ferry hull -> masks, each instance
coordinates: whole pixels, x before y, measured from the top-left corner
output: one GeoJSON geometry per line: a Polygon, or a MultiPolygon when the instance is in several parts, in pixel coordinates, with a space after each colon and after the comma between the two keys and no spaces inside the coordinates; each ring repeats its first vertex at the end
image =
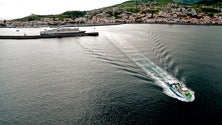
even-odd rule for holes
{"type": "Polygon", "coordinates": [[[174,94],[180,98],[184,99],[188,101],[190,101],[194,100],[194,94],[183,85],[181,83],[175,82],[173,82],[169,83],[171,82],[167,82],[167,84],[169,88],[174,94]]]}

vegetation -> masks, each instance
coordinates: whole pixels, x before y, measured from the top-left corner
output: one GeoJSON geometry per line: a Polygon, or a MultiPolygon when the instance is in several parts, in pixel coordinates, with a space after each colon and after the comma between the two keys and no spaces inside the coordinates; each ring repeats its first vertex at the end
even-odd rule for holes
{"type": "Polygon", "coordinates": [[[15,20],[18,21],[31,21],[36,20],[38,21],[42,19],[40,18],[51,18],[55,19],[56,18],[60,19],[67,18],[71,18],[84,17],[82,16],[86,15],[86,11],[67,11],[61,14],[55,15],[31,15],[23,18],[17,19],[15,20]]]}
{"type": "Polygon", "coordinates": [[[140,11],[138,8],[131,8],[127,9],[128,12],[137,13],[140,11]]]}
{"type": "Polygon", "coordinates": [[[196,4],[209,5],[222,6],[222,1],[220,0],[203,0],[199,2],[196,4]]]}
{"type": "MultiPolygon", "coordinates": [[[[138,8],[139,4],[140,5],[150,6],[150,9],[146,10],[144,10],[141,12],[142,14],[149,13],[156,14],[159,12],[158,7],[165,5],[170,2],[179,2],[183,3],[188,0],[128,0],[130,1],[123,2],[123,3],[108,7],[105,7],[101,9],[103,10],[107,10],[113,8],[111,7],[125,8],[121,10],[124,10],[129,13],[137,13],[141,11],[138,8]],[[156,6],[158,8],[153,9],[152,6],[156,6]]],[[[41,20],[41,18],[48,18],[59,19],[63,20],[65,18],[72,18],[74,19],[79,17],[83,17],[88,13],[85,11],[67,11],[65,12],[60,14],[54,15],[31,15],[23,18],[17,19],[15,20],[20,21],[26,21],[41,20]]],[[[213,8],[204,8],[201,6],[205,5],[222,6],[222,4],[221,0],[190,0],[188,1],[195,2],[199,2],[197,3],[193,4],[189,4],[191,5],[195,8],[197,12],[203,12],[211,15],[219,12],[220,11],[213,8]]],[[[116,12],[111,11],[107,11],[106,13],[114,17],[119,18],[122,11],[114,11],[116,12]]],[[[93,14],[96,15],[97,13],[101,13],[98,11],[93,14]]]]}
{"type": "Polygon", "coordinates": [[[64,13],[60,15],[63,16],[70,18],[74,18],[83,17],[85,14],[86,16],[86,11],[66,11],[68,12],[64,12],[64,13]]]}
{"type": "Polygon", "coordinates": [[[196,3],[201,1],[203,0],[173,0],[173,1],[178,3],[187,4],[196,3]]]}
{"type": "Polygon", "coordinates": [[[209,13],[219,13],[221,11],[211,8],[201,8],[202,12],[209,13]]]}
{"type": "Polygon", "coordinates": [[[144,14],[149,13],[154,14],[158,14],[159,12],[159,10],[155,10],[147,9],[149,10],[145,10],[140,13],[144,14]]]}
{"type": "Polygon", "coordinates": [[[172,2],[172,0],[157,0],[158,3],[164,4],[172,2]]]}
{"type": "Polygon", "coordinates": [[[110,16],[114,16],[116,18],[120,18],[120,16],[119,15],[123,12],[118,11],[120,12],[114,12],[110,11],[106,13],[110,15],[110,16]]]}

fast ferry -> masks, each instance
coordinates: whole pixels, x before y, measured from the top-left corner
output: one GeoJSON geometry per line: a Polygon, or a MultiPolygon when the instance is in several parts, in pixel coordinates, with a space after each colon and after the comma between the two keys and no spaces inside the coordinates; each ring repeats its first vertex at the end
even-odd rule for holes
{"type": "Polygon", "coordinates": [[[192,101],[193,99],[194,101],[194,94],[190,91],[192,90],[190,90],[184,85],[179,82],[173,81],[168,81],[167,84],[172,92],[176,94],[178,97],[188,100],[192,101]]]}
{"type": "Polygon", "coordinates": [[[75,27],[76,28],[67,28],[61,27],[63,28],[59,27],[55,29],[48,30],[44,29],[46,30],[40,32],[40,35],[53,35],[68,34],[79,34],[87,32],[85,31],[78,30],[80,29],[75,27]]]}

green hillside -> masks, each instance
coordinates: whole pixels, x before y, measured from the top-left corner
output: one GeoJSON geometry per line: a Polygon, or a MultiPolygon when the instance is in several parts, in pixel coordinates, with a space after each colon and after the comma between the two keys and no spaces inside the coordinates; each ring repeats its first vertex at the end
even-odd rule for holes
{"type": "Polygon", "coordinates": [[[31,15],[23,18],[17,19],[15,20],[20,21],[30,21],[37,20],[41,20],[41,18],[47,18],[45,17],[49,18],[53,18],[56,19],[56,18],[60,19],[67,18],[73,18],[84,17],[82,16],[86,15],[86,11],[67,11],[61,14],[53,15],[31,15]]]}
{"type": "Polygon", "coordinates": [[[211,5],[222,6],[222,0],[203,0],[199,2],[198,3],[198,4],[211,5]]]}
{"type": "Polygon", "coordinates": [[[201,1],[203,0],[173,0],[174,2],[186,4],[192,3],[196,3],[201,1]]]}
{"type": "MultiPolygon", "coordinates": [[[[108,9],[112,7],[127,8],[129,12],[138,12],[137,5],[145,5],[150,6],[151,4],[154,6],[161,6],[170,2],[177,2],[181,4],[191,4],[195,3],[199,6],[198,4],[203,5],[213,5],[222,6],[222,4],[221,0],[131,0],[124,2],[120,4],[115,5],[108,7],[100,8],[103,9],[108,9]]],[[[26,21],[41,20],[41,18],[46,18],[44,17],[56,19],[73,18],[83,17],[85,16],[87,12],[85,11],[68,11],[61,14],[53,15],[33,15],[18,19],[15,20],[20,21],[26,21]]],[[[215,12],[213,11],[208,9],[204,10],[199,8],[195,8],[199,11],[204,11],[202,12],[209,11],[213,13],[215,12]]],[[[114,15],[114,13],[110,13],[111,16],[113,16],[117,17],[120,13],[118,14],[117,11],[114,15]]]]}
{"type": "Polygon", "coordinates": [[[168,3],[173,1],[171,0],[155,0],[158,2],[163,3],[168,3]]]}

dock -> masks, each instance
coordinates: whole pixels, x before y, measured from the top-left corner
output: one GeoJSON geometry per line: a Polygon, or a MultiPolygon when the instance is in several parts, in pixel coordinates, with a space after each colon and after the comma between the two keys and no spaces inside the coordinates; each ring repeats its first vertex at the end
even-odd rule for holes
{"type": "Polygon", "coordinates": [[[55,38],[59,38],[70,37],[74,37],[89,36],[99,36],[99,33],[97,32],[89,32],[87,33],[86,31],[86,33],[70,34],[59,34],[43,35],[32,35],[16,36],[9,36],[3,35],[1,36],[0,34],[0,39],[40,39],[55,38]]]}

